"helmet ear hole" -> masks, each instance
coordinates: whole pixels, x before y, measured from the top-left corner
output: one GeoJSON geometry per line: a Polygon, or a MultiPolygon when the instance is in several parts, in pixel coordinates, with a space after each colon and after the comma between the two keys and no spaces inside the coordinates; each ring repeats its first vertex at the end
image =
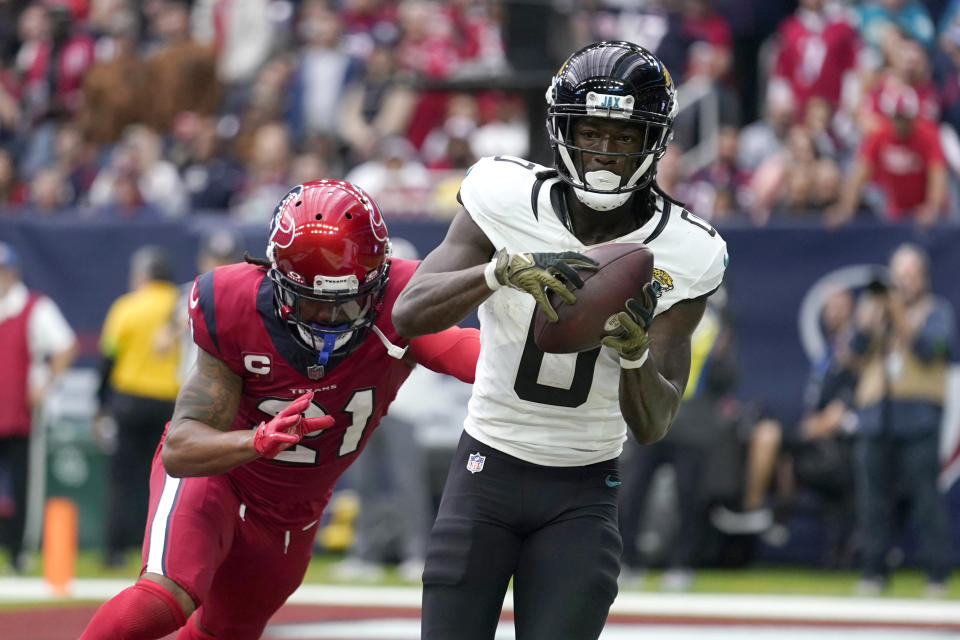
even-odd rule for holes
{"type": "Polygon", "coordinates": [[[346,219],[352,219],[352,214],[348,212],[345,215],[346,219]]]}
{"type": "Polygon", "coordinates": [[[322,215],[321,213],[317,213],[315,216],[315,219],[318,220],[322,220],[322,215]]]}
{"type": "Polygon", "coordinates": [[[298,207],[302,205],[302,201],[300,200],[299,200],[294,204],[298,207]]]}

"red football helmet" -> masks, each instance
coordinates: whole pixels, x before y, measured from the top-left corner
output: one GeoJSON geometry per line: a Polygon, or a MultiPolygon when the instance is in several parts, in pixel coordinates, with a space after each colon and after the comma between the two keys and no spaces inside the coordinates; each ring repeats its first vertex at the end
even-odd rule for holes
{"type": "Polygon", "coordinates": [[[386,226],[379,208],[370,196],[356,186],[342,180],[318,180],[299,185],[290,190],[277,205],[271,223],[267,251],[278,314],[287,324],[298,343],[318,354],[318,364],[326,365],[331,355],[346,355],[362,342],[376,318],[388,278],[390,247],[386,226]]]}

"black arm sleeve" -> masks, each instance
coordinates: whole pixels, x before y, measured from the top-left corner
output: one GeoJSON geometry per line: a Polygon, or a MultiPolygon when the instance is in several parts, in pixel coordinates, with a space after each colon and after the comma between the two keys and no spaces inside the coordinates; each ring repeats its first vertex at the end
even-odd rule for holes
{"type": "Polygon", "coordinates": [[[100,377],[100,381],[97,393],[97,396],[100,407],[104,407],[109,398],[110,392],[109,380],[111,372],[115,362],[113,358],[104,357],[101,361],[99,369],[100,377]]]}

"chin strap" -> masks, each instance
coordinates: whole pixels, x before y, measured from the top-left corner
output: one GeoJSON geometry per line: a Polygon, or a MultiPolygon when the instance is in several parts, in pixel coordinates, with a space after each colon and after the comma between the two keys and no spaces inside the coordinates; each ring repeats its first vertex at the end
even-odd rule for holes
{"type": "Polygon", "coordinates": [[[633,194],[633,192],[613,193],[603,193],[587,191],[579,187],[574,186],[573,189],[575,195],[579,201],[588,207],[596,211],[603,212],[610,211],[619,207],[626,203],[633,194]]]}
{"type": "Polygon", "coordinates": [[[324,333],[323,338],[324,342],[321,350],[318,354],[318,364],[322,365],[326,365],[335,347],[337,336],[337,334],[329,333],[324,333]]]}
{"type": "Polygon", "coordinates": [[[398,360],[403,358],[407,351],[408,347],[402,347],[395,345],[373,324],[371,327],[373,331],[381,341],[386,348],[388,355],[398,360]]]}
{"type": "MultiPolygon", "coordinates": [[[[336,342],[340,334],[321,330],[319,331],[311,331],[314,342],[318,338],[322,337],[323,345],[317,353],[317,365],[326,365],[331,355],[334,351],[336,347],[336,342]]],[[[333,328],[338,329],[341,327],[334,327],[333,328]]]]}

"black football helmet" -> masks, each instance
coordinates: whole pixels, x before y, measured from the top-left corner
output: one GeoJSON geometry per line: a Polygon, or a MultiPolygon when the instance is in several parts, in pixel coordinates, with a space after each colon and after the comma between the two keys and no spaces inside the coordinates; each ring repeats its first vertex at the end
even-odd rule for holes
{"type": "Polygon", "coordinates": [[[595,210],[605,211],[618,207],[627,201],[632,193],[648,186],[655,177],[657,161],[662,157],[672,136],[673,119],[677,111],[676,87],[669,72],[659,59],[643,47],[625,41],[605,41],[592,44],[579,50],[568,58],[554,77],[547,91],[547,125],[551,146],[554,152],[554,165],[562,179],[573,186],[578,199],[595,210]],[[592,154],[625,156],[627,160],[623,174],[618,176],[608,171],[585,173],[581,154],[586,150],[573,144],[573,128],[577,118],[606,118],[625,121],[638,126],[644,143],[639,151],[626,153],[587,151],[592,154]]]}

